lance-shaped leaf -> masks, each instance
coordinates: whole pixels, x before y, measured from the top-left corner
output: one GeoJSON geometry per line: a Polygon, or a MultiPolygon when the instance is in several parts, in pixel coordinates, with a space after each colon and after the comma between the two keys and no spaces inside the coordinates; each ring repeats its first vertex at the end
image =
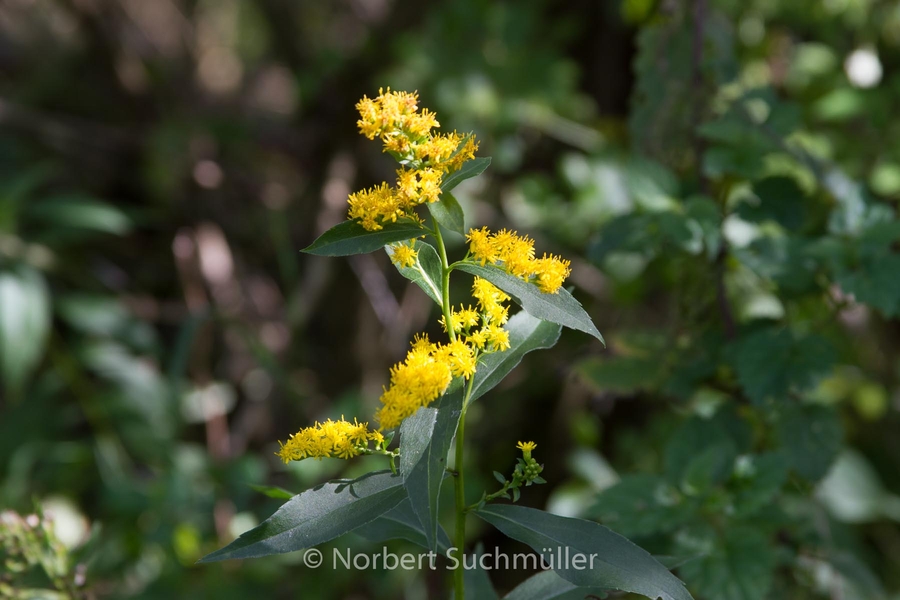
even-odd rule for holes
{"type": "MultiPolygon", "coordinates": [[[[463,563],[464,570],[463,574],[464,578],[464,595],[466,600],[498,600],[499,596],[495,590],[489,576],[488,571],[482,568],[482,556],[484,556],[484,551],[483,544],[479,542],[476,547],[474,553],[474,568],[469,568],[471,565],[467,562],[463,563]]],[[[485,566],[492,570],[497,567],[491,564],[491,558],[488,554],[485,566]]],[[[456,551],[453,555],[455,559],[463,560],[462,554],[456,551]]]]}
{"type": "MultiPolygon", "coordinates": [[[[373,542],[380,542],[395,539],[403,539],[409,541],[425,548],[429,548],[424,529],[412,508],[410,500],[406,498],[394,508],[375,520],[357,529],[353,532],[358,534],[373,542]]],[[[447,551],[452,544],[445,530],[439,526],[437,532],[437,550],[443,553],[447,551]]]]}
{"type": "Polygon", "coordinates": [[[559,576],[581,587],[595,587],[620,590],[640,594],[652,599],[675,600],[692,600],[682,582],[648,553],[625,538],[594,522],[554,515],[538,510],[525,507],[508,505],[489,505],[476,511],[476,515],[495,526],[503,533],[530,546],[543,557],[559,576]]]}
{"type": "Polygon", "coordinates": [[[351,220],[345,221],[326,231],[308,247],[302,250],[307,253],[323,256],[345,256],[372,252],[381,248],[385,245],[394,242],[416,238],[425,234],[426,230],[417,222],[406,218],[393,223],[385,223],[382,229],[375,231],[366,230],[358,220],[351,220]]]}
{"type": "MultiPolygon", "coordinates": [[[[415,239],[413,246],[417,253],[417,263],[412,267],[404,267],[394,264],[398,271],[405,277],[417,285],[440,306],[442,302],[441,285],[441,262],[435,249],[430,244],[415,239]]],[[[387,245],[385,249],[389,256],[393,256],[394,250],[393,246],[387,245]]]]}
{"type": "Polygon", "coordinates": [[[607,595],[598,588],[580,587],[564,579],[551,570],[540,572],[526,580],[506,595],[502,600],[582,600],[593,597],[603,598],[607,595]]]}
{"type": "Polygon", "coordinates": [[[440,225],[449,230],[464,236],[465,232],[464,212],[458,202],[453,195],[448,192],[442,193],[439,201],[431,203],[427,205],[431,214],[440,225]]]}
{"type": "Polygon", "coordinates": [[[248,484],[252,489],[265,495],[270,498],[277,499],[290,499],[296,495],[296,494],[278,486],[268,486],[252,484],[248,484]]]}
{"type": "Polygon", "coordinates": [[[442,180],[441,191],[445,194],[453,189],[463,181],[474,177],[484,172],[491,162],[491,157],[479,157],[468,161],[458,170],[448,175],[442,180]]]}
{"type": "Polygon", "coordinates": [[[444,395],[436,408],[422,408],[402,423],[400,430],[400,473],[414,512],[424,528],[429,549],[436,549],[438,529],[438,501],[447,466],[446,460],[460,417],[462,406],[462,390],[456,390],[444,395]]]}
{"type": "Polygon", "coordinates": [[[16,269],[6,272],[0,272],[0,381],[7,391],[14,395],[22,389],[28,377],[38,365],[44,353],[51,326],[51,304],[50,293],[43,277],[37,270],[21,266],[16,269]]]}
{"type": "Polygon", "coordinates": [[[508,294],[529,313],[537,318],[555,323],[590,334],[605,344],[602,336],[580,304],[566,289],[560,289],[555,293],[544,293],[534,284],[527,282],[496,267],[487,265],[483,266],[469,262],[457,263],[455,268],[486,279],[508,294]]]}
{"type": "Polygon", "coordinates": [[[229,545],[202,558],[199,562],[210,562],[229,559],[244,559],[289,552],[312,547],[338,537],[372,521],[398,505],[406,497],[401,478],[387,471],[368,474],[355,480],[330,482],[306,491],[294,497],[283,505],[270,517],[258,526],[243,534],[229,545]]]}
{"type": "Polygon", "coordinates": [[[525,354],[534,350],[551,348],[558,340],[561,330],[561,325],[533,317],[525,311],[521,311],[510,319],[505,327],[509,333],[510,348],[504,351],[486,355],[479,361],[473,383],[470,402],[483,395],[502,381],[521,361],[525,354]]]}

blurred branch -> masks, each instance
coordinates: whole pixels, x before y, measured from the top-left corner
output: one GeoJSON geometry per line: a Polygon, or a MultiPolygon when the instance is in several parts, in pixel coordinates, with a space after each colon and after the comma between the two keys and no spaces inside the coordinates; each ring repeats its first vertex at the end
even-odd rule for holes
{"type": "Polygon", "coordinates": [[[382,270],[371,255],[366,254],[350,257],[349,263],[360,283],[379,321],[386,330],[392,328],[398,320],[400,308],[396,298],[389,288],[387,280],[382,270]]]}
{"type": "MultiPolygon", "coordinates": [[[[708,104],[706,85],[703,71],[706,21],[708,12],[707,0],[693,0],[692,9],[692,44],[691,63],[692,85],[695,97],[693,108],[693,148],[700,191],[706,196],[710,196],[710,185],[703,171],[704,167],[703,162],[706,146],[703,136],[699,134],[699,126],[703,122],[708,104]]],[[[727,266],[728,248],[726,238],[722,236],[721,247],[714,263],[716,299],[726,337],[733,340],[736,333],[733,309],[729,300],[725,283],[725,274],[727,266]]],[[[721,204],[723,223],[725,216],[725,202],[724,197],[721,204]]]]}

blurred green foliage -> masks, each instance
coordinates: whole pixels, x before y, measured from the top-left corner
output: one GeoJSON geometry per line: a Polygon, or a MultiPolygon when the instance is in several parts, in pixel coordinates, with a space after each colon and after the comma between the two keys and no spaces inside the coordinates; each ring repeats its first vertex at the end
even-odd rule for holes
{"type": "MultiPolygon", "coordinates": [[[[410,332],[438,328],[429,298],[389,270],[384,255],[337,262],[296,252],[344,217],[347,193],[390,177],[391,164],[354,132],[354,102],[382,86],[416,90],[441,116],[443,129],[475,130],[495,167],[454,194],[479,223],[516,228],[575,260],[574,291],[607,339],[609,349],[566,332],[555,352],[529,356],[505,383],[470,411],[471,489],[494,486],[481,464],[512,464],[516,439],[538,442],[549,483],[522,500],[558,513],[593,518],[674,562],[696,599],[900,598],[900,408],[900,225],[896,213],[900,190],[900,70],[900,6],[890,0],[647,0],[503,3],[469,0],[424,5],[401,1],[286,2],[279,0],[6,0],[0,11],[0,507],[30,515],[36,502],[60,538],[34,550],[71,561],[44,571],[54,589],[103,597],[442,598],[442,573],[308,571],[294,555],[235,564],[194,566],[195,561],[270,515],[280,503],[250,486],[303,489],[338,475],[350,477],[371,470],[368,461],[278,464],[275,441],[320,418],[371,413],[390,365],[403,356],[410,332]]],[[[525,573],[494,573],[500,591],[513,590],[525,573]]],[[[486,548],[506,542],[487,535],[486,548]]],[[[0,537],[15,535],[5,520],[0,537]]]]}

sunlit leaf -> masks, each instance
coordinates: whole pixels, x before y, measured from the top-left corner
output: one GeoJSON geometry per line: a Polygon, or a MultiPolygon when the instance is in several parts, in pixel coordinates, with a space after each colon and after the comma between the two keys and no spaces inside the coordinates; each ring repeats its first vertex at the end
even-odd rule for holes
{"type": "Polygon", "coordinates": [[[337,225],[325,232],[307,248],[302,251],[311,254],[325,256],[344,256],[368,253],[377,250],[390,243],[412,239],[424,235],[427,231],[418,223],[411,220],[402,220],[395,223],[385,223],[382,229],[375,231],[366,230],[358,220],[348,220],[337,225]]]}

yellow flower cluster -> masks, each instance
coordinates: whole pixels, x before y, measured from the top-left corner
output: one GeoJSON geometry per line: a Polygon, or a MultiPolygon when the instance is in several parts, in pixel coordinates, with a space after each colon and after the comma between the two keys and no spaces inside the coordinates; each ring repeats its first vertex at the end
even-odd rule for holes
{"type": "Polygon", "coordinates": [[[408,268],[416,265],[418,258],[418,253],[412,246],[405,243],[400,243],[392,245],[391,261],[399,267],[404,267],[408,268]]]}
{"type": "Polygon", "coordinates": [[[327,420],[323,423],[316,422],[314,426],[305,428],[294,435],[285,443],[280,443],[278,454],[284,462],[313,458],[319,459],[329,457],[348,459],[363,453],[367,448],[370,441],[380,444],[385,440],[379,431],[370,431],[367,423],[349,422],[342,419],[338,421],[327,420]]]}
{"type": "MultiPolygon", "coordinates": [[[[465,336],[465,342],[479,352],[487,352],[502,351],[510,347],[508,331],[501,326],[508,321],[508,308],[503,303],[509,301],[509,296],[484,279],[476,277],[474,281],[472,291],[478,305],[477,309],[470,307],[451,310],[450,325],[456,335],[465,336]]],[[[443,317],[440,322],[446,330],[446,324],[443,317]]]]}
{"type": "Polygon", "coordinates": [[[469,253],[483,266],[488,263],[502,267],[507,272],[525,280],[533,282],[544,293],[556,293],[571,272],[570,261],[545,253],[542,258],[535,258],[534,249],[534,241],[526,236],[519,236],[517,232],[504,229],[493,233],[485,227],[480,229],[471,229],[466,237],[469,244],[469,253]]]}
{"type": "Polygon", "coordinates": [[[509,297],[486,280],[476,278],[472,289],[479,308],[462,308],[451,313],[451,323],[456,339],[445,344],[437,344],[430,342],[427,336],[417,336],[405,360],[391,368],[391,386],[385,390],[380,399],[382,406],[375,415],[381,429],[393,429],[419,409],[428,405],[444,393],[454,377],[470,378],[475,372],[479,354],[506,350],[510,347],[509,334],[502,326],[508,320],[508,309],[502,303],[508,301],[509,297]]]}
{"type": "Polygon", "coordinates": [[[437,344],[430,342],[427,336],[417,336],[405,360],[391,368],[391,386],[385,390],[380,399],[382,406],[376,413],[375,417],[382,429],[392,429],[400,425],[403,420],[416,412],[419,408],[427,406],[443,394],[455,376],[470,377],[475,371],[477,357],[471,347],[458,340],[443,344],[437,344]]]}
{"type": "Polygon", "coordinates": [[[396,187],[383,183],[376,187],[351,194],[349,198],[349,219],[359,219],[364,228],[370,231],[382,229],[384,224],[404,217],[419,220],[414,211],[416,206],[437,201],[441,192],[440,187],[444,174],[458,170],[466,161],[474,158],[478,145],[472,136],[465,136],[455,132],[444,134],[435,133],[431,130],[440,126],[435,114],[427,109],[418,110],[418,97],[416,93],[395,92],[379,90],[379,96],[374,99],[363,97],[356,106],[361,118],[358,122],[360,132],[370,139],[380,138],[386,150],[405,166],[398,169],[396,187]]]}

